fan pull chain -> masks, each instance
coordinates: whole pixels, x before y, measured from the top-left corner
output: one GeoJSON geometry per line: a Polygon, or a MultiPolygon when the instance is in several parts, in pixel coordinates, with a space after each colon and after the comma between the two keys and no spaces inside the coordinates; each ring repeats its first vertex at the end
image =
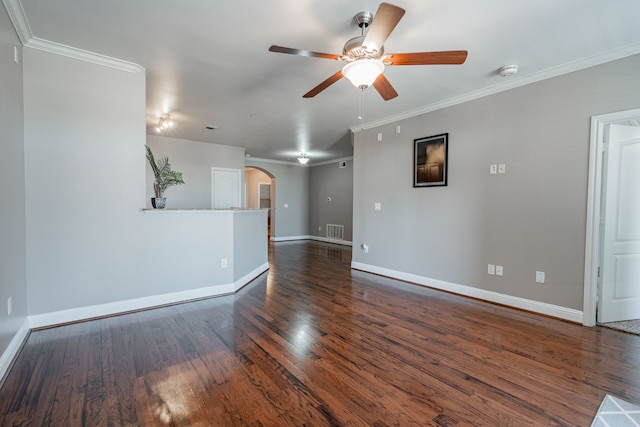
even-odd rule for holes
{"type": "Polygon", "coordinates": [[[358,118],[361,122],[361,126],[363,126],[364,122],[364,112],[365,114],[364,107],[364,89],[360,89],[361,91],[359,99],[359,111],[358,118]]]}

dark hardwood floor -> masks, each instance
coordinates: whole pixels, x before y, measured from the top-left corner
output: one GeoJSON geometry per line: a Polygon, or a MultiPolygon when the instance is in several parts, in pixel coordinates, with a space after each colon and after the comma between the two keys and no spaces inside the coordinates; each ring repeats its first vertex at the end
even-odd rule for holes
{"type": "Polygon", "coordinates": [[[33,332],[0,390],[1,425],[37,426],[118,425],[243,426],[589,426],[605,394],[640,403],[640,337],[601,327],[590,328],[350,270],[351,248],[315,242],[284,242],[271,244],[271,269],[235,295],[204,300],[33,332]]]}

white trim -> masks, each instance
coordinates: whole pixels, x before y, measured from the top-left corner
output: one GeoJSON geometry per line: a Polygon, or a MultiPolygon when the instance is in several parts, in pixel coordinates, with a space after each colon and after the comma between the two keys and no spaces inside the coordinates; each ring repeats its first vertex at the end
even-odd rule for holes
{"type": "Polygon", "coordinates": [[[247,165],[246,163],[251,161],[254,160],[258,162],[273,163],[278,164],[302,166],[304,166],[297,161],[298,160],[292,161],[275,160],[262,158],[252,157],[245,158],[245,166],[246,167],[250,167],[253,165],[249,164],[247,165]]]}
{"type": "Polygon", "coordinates": [[[267,159],[263,158],[251,157],[245,158],[245,167],[252,167],[252,165],[246,163],[249,162],[249,163],[253,160],[258,162],[273,163],[277,164],[294,165],[304,167],[312,167],[325,165],[342,161],[348,161],[353,160],[353,156],[349,156],[347,157],[338,158],[319,162],[315,162],[304,165],[300,164],[297,160],[293,161],[288,161],[267,159]]]}
{"type": "Polygon", "coordinates": [[[464,94],[402,113],[390,116],[349,128],[354,133],[396,122],[477,99],[558,76],[584,69],[630,56],[640,53],[640,41],[613,50],[548,69],[530,75],[508,80],[504,82],[464,94]]]}
{"type": "Polygon", "coordinates": [[[33,38],[33,34],[30,27],[20,0],[3,0],[5,7],[16,32],[22,44],[25,45],[29,40],[33,38]]]}
{"type": "Polygon", "coordinates": [[[103,55],[43,39],[34,36],[20,0],[3,0],[5,7],[18,36],[23,46],[95,64],[127,72],[134,73],[146,70],[137,64],[103,55]]]}
{"type": "Polygon", "coordinates": [[[425,286],[458,294],[504,305],[579,323],[582,323],[583,317],[583,313],[577,310],[550,304],[480,289],[464,285],[457,284],[429,278],[409,273],[393,270],[357,262],[352,262],[351,268],[425,286]]]}
{"type": "Polygon", "coordinates": [[[24,44],[25,47],[31,48],[58,55],[91,63],[130,73],[142,72],[146,69],[137,64],[107,56],[76,48],[50,41],[33,37],[24,44]]]}
{"type": "Polygon", "coordinates": [[[604,154],[600,147],[604,137],[604,130],[606,125],[621,121],[640,118],[640,109],[624,111],[595,116],[591,117],[591,125],[589,155],[588,194],[587,195],[587,215],[585,249],[584,287],[583,296],[583,325],[588,326],[594,326],[596,322],[598,271],[600,263],[600,233],[602,182],[602,163],[604,154]]]}
{"type": "Polygon", "coordinates": [[[335,239],[325,237],[310,235],[309,238],[311,240],[324,242],[338,244],[348,246],[353,246],[352,242],[350,241],[335,239]]]}
{"type": "Polygon", "coordinates": [[[334,239],[324,237],[309,235],[302,235],[300,236],[290,236],[276,237],[272,236],[271,241],[277,242],[288,241],[307,240],[311,240],[337,244],[348,246],[353,246],[352,242],[350,241],[334,239]]]}
{"type": "Polygon", "coordinates": [[[287,236],[279,237],[271,236],[271,241],[277,242],[286,241],[304,240],[308,240],[312,237],[309,235],[303,235],[301,236],[287,236]]]}
{"type": "Polygon", "coordinates": [[[100,317],[122,314],[127,312],[185,302],[196,299],[232,294],[247,284],[268,269],[268,263],[265,263],[248,274],[232,283],[216,285],[171,293],[156,295],[97,305],[81,307],[29,316],[29,325],[31,329],[51,326],[64,323],[80,321],[100,317]]]}
{"type": "Polygon", "coordinates": [[[269,263],[265,261],[265,263],[234,282],[234,292],[236,292],[259,276],[266,271],[269,270],[269,263]]]}
{"type": "Polygon", "coordinates": [[[25,318],[20,327],[15,334],[7,347],[0,357],[0,380],[2,380],[8,371],[16,355],[18,354],[30,331],[28,318],[25,318]]]}
{"type": "Polygon", "coordinates": [[[200,298],[229,294],[234,292],[234,283],[217,285],[171,293],[150,296],[109,303],[81,307],[29,316],[30,328],[36,328],[47,327],[60,324],[85,320],[100,317],[122,314],[132,311],[152,308],[164,305],[178,303],[200,298]]]}
{"type": "Polygon", "coordinates": [[[353,156],[348,156],[350,157],[345,157],[336,159],[328,160],[317,163],[313,163],[311,166],[313,167],[318,166],[322,166],[324,165],[338,163],[344,161],[351,161],[353,160],[353,156]]]}

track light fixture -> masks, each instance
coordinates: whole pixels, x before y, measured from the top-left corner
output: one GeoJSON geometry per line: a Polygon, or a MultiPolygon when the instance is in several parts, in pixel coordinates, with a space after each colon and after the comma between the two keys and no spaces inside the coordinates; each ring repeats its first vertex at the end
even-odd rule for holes
{"type": "Polygon", "coordinates": [[[172,127],[173,127],[174,124],[171,118],[170,113],[165,114],[167,115],[160,116],[158,122],[158,126],[156,127],[156,131],[157,133],[161,133],[166,130],[172,127]]]}

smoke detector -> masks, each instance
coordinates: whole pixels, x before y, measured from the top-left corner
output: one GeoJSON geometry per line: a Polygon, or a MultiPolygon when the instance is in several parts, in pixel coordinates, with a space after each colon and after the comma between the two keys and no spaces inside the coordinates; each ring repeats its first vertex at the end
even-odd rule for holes
{"type": "Polygon", "coordinates": [[[503,77],[507,77],[516,74],[518,70],[518,66],[516,65],[505,65],[498,70],[499,74],[503,77]]]}

